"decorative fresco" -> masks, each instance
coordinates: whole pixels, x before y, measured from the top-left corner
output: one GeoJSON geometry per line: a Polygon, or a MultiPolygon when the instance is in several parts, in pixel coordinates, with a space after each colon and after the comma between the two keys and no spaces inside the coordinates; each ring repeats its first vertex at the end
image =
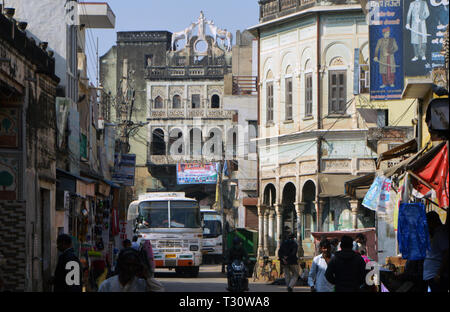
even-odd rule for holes
{"type": "Polygon", "coordinates": [[[18,200],[18,172],[20,172],[20,163],[17,156],[13,155],[0,155],[0,200],[18,200]]]}
{"type": "Polygon", "coordinates": [[[0,148],[18,148],[19,144],[19,110],[16,108],[10,108],[0,107],[0,148]]]}

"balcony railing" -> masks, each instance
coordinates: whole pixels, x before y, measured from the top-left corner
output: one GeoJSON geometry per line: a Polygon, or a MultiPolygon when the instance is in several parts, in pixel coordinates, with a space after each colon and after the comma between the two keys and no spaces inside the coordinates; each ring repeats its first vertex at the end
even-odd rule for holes
{"type": "Polygon", "coordinates": [[[301,11],[316,5],[333,5],[352,4],[359,3],[358,0],[260,0],[260,21],[261,23],[290,14],[301,11]]]}
{"type": "Polygon", "coordinates": [[[231,71],[231,66],[204,66],[200,67],[147,67],[146,78],[149,79],[155,79],[176,78],[180,79],[199,78],[223,78],[223,76],[231,71]]]}
{"type": "Polygon", "coordinates": [[[188,118],[188,119],[197,117],[198,118],[211,118],[228,119],[232,119],[236,111],[217,109],[209,109],[200,108],[198,109],[188,109],[186,114],[185,109],[168,109],[170,110],[162,109],[152,109],[150,112],[150,119],[171,118],[188,118]]]}
{"type": "Polygon", "coordinates": [[[233,76],[233,95],[256,95],[257,93],[257,77],[255,76],[233,76]]]}

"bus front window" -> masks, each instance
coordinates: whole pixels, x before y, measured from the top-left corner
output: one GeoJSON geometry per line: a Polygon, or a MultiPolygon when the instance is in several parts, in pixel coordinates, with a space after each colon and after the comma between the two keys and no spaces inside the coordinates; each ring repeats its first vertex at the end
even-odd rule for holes
{"type": "Polygon", "coordinates": [[[215,215],[211,215],[206,214],[204,217],[203,234],[205,238],[214,238],[220,236],[222,233],[222,224],[219,216],[215,215]]]}
{"type": "Polygon", "coordinates": [[[200,216],[199,207],[197,202],[189,201],[171,201],[170,204],[171,204],[170,213],[171,213],[170,218],[171,220],[170,227],[175,228],[197,228],[201,227],[200,220],[200,216]]]}
{"type": "Polygon", "coordinates": [[[143,218],[143,223],[144,227],[151,228],[169,228],[168,219],[168,201],[145,201],[140,203],[139,208],[140,214],[143,218]]]}

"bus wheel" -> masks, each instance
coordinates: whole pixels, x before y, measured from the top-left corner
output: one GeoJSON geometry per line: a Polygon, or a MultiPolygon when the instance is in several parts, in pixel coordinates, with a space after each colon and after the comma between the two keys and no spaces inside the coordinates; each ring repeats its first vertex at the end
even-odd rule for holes
{"type": "Polygon", "coordinates": [[[175,273],[178,275],[183,275],[185,271],[184,269],[180,268],[175,268],[175,273]]]}
{"type": "Polygon", "coordinates": [[[189,272],[189,276],[192,277],[198,277],[199,273],[199,266],[194,266],[196,267],[191,267],[188,272],[189,272]]]}

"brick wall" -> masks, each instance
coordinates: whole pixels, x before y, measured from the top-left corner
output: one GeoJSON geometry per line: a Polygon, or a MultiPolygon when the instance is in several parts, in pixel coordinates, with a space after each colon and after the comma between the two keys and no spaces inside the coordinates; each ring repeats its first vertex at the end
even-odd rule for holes
{"type": "Polygon", "coordinates": [[[0,251],[7,262],[0,268],[0,274],[2,275],[5,285],[5,290],[14,291],[25,291],[26,253],[25,239],[26,233],[26,206],[25,202],[13,201],[0,201],[0,251]]]}

